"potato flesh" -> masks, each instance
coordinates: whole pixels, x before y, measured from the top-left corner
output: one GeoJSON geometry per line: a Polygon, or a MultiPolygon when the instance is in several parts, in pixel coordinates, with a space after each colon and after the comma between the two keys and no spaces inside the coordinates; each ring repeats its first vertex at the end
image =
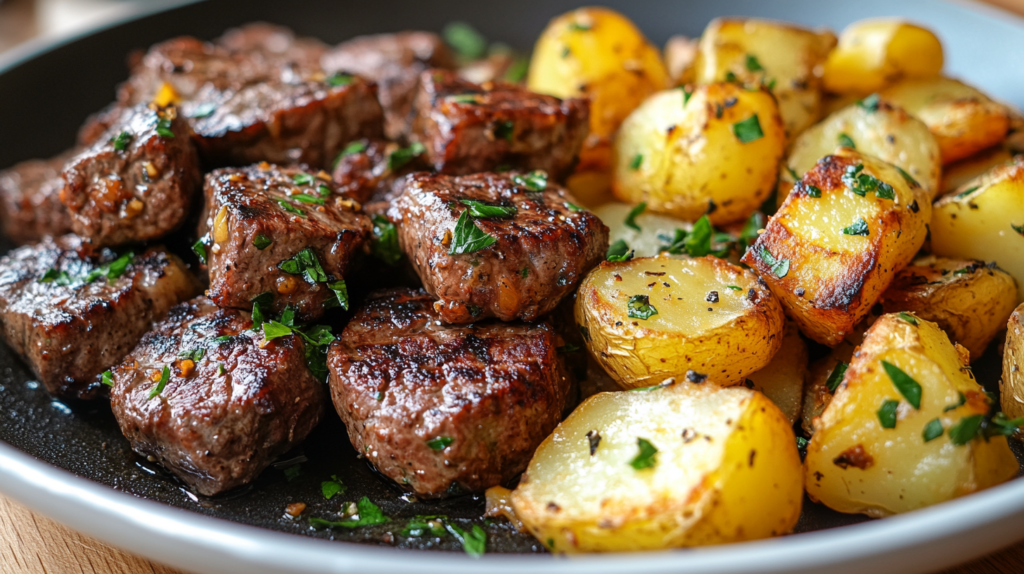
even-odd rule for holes
{"type": "Polygon", "coordinates": [[[646,202],[650,210],[671,215],[686,221],[695,221],[706,213],[713,224],[720,225],[744,220],[757,209],[775,186],[779,161],[783,154],[786,137],[775,99],[765,89],[749,91],[737,84],[722,83],[693,87],[688,100],[683,89],[667,90],[651,96],[625,120],[616,138],[613,192],[619,200],[628,203],[646,202]],[[734,125],[756,116],[764,137],[744,143],[734,134],[734,125]]]}
{"type": "Polygon", "coordinates": [[[787,324],[781,347],[767,366],[747,376],[754,390],[761,392],[777,406],[791,424],[795,423],[800,416],[802,408],[804,380],[807,372],[808,350],[795,325],[787,324]]]}
{"type": "Polygon", "coordinates": [[[671,242],[677,228],[690,231],[693,225],[673,217],[655,213],[646,210],[635,218],[635,222],[640,228],[639,232],[624,223],[635,206],[612,201],[592,210],[609,228],[609,243],[612,244],[621,239],[634,251],[634,257],[649,257],[659,255],[661,247],[671,242]]]}
{"type": "Polygon", "coordinates": [[[795,136],[815,123],[821,111],[821,79],[818,71],[837,42],[832,32],[817,32],[780,22],[750,18],[741,19],[719,18],[709,24],[701,38],[697,58],[694,64],[694,81],[703,84],[727,80],[730,74],[743,83],[756,84],[774,82],[773,92],[778,100],[781,114],[788,134],[795,136]],[[749,55],[754,57],[761,70],[750,70],[747,65],[749,55]]]}
{"type": "Polygon", "coordinates": [[[791,429],[782,414],[761,394],[742,388],[722,389],[714,386],[682,383],[653,391],[603,393],[586,400],[539,447],[512,498],[513,509],[532,534],[555,552],[638,550],[668,548],[761,538],[790,531],[798,515],[801,497],[800,466],[791,429]],[[636,470],[629,463],[638,455],[638,438],[645,438],[658,449],[653,468],[636,470]],[[588,432],[601,435],[592,456],[588,432]]]}
{"type": "Polygon", "coordinates": [[[881,89],[901,77],[931,77],[939,74],[943,66],[943,54],[941,42],[931,31],[900,20],[879,19],[858,21],[850,25],[840,33],[837,47],[829,56],[824,67],[823,85],[829,92],[866,95],[881,89]]]}
{"type": "Polygon", "coordinates": [[[880,517],[926,507],[1008,480],[1017,474],[1018,465],[1003,436],[984,441],[976,439],[963,446],[953,445],[946,431],[964,417],[987,412],[988,405],[981,388],[969,374],[957,351],[937,325],[919,318],[916,326],[892,314],[881,317],[869,330],[832,401],[817,420],[805,461],[807,493],[813,498],[840,512],[859,513],[880,517]],[[914,409],[900,393],[882,367],[883,360],[900,368],[922,386],[920,409],[914,409]],[[896,428],[882,428],[877,412],[885,400],[899,400],[896,428]],[[922,435],[926,425],[933,419],[940,419],[945,433],[927,443],[922,435]],[[969,398],[964,405],[945,411],[947,406],[958,404],[960,392],[969,398]]]}
{"type": "Polygon", "coordinates": [[[936,202],[931,221],[931,249],[933,253],[946,257],[992,261],[1015,277],[1018,287],[1018,303],[1024,301],[1024,237],[1011,226],[1024,226],[1024,162],[1018,159],[1013,164],[999,167],[959,189],[960,195],[949,195],[936,202]],[[976,187],[970,194],[965,192],[976,187]]]}
{"type": "MultiPolygon", "coordinates": [[[[942,164],[939,149],[934,137],[924,123],[899,109],[882,102],[873,112],[858,104],[853,104],[837,112],[801,134],[792,144],[786,164],[800,176],[812,169],[819,159],[832,153],[839,145],[840,134],[845,134],[853,140],[858,151],[901,167],[935,196],[938,189],[942,164]]],[[[785,170],[780,178],[792,185],[792,176],[785,170]]]]}

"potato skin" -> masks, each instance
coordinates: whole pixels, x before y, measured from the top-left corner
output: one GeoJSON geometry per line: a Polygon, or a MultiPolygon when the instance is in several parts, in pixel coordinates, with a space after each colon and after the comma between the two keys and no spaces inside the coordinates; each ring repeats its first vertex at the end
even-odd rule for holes
{"type": "Polygon", "coordinates": [[[968,182],[977,178],[997,167],[1012,162],[1013,156],[1009,150],[1001,146],[997,146],[983,151],[966,158],[944,166],[942,170],[942,180],[939,196],[946,195],[954,192],[959,188],[964,187],[968,182]]]}
{"type": "Polygon", "coordinates": [[[944,60],[941,42],[931,31],[904,21],[892,19],[869,19],[852,23],[840,33],[837,48],[830,53],[824,67],[824,86],[829,92],[868,95],[901,78],[933,77],[940,73],[944,60]]]}
{"type": "MultiPolygon", "coordinates": [[[[839,134],[845,134],[853,140],[858,151],[898,166],[906,171],[935,197],[938,192],[942,163],[938,144],[926,125],[903,110],[884,101],[879,101],[877,107],[871,108],[856,102],[838,111],[804,132],[791,144],[785,164],[799,176],[812,169],[818,160],[833,152],[839,145],[839,134]]],[[[783,171],[780,175],[779,195],[783,200],[795,181],[787,169],[783,171]]]]}
{"type": "Polygon", "coordinates": [[[953,258],[993,261],[1016,279],[1018,287],[1018,303],[1024,301],[1024,236],[1014,228],[1024,225],[1024,158],[1017,157],[1012,163],[998,167],[959,188],[955,194],[948,195],[935,202],[930,228],[931,232],[930,249],[937,255],[953,258]]]}
{"type": "Polygon", "coordinates": [[[581,152],[578,172],[610,172],[612,138],[622,121],[649,95],[669,86],[668,73],[659,52],[630,20],[618,12],[606,8],[588,7],[568,12],[552,20],[535,43],[526,84],[530,90],[562,98],[585,97],[590,99],[590,133],[581,152]]]}
{"type": "Polygon", "coordinates": [[[981,356],[997,333],[1004,328],[1017,303],[1017,284],[1013,277],[1002,270],[979,261],[947,259],[931,255],[918,258],[899,272],[880,300],[885,314],[905,311],[935,323],[955,342],[968,350],[972,360],[981,356]]]}
{"type": "MultiPolygon", "coordinates": [[[[1021,367],[1024,363],[1024,326],[1021,322],[1021,316],[1024,312],[1024,303],[1013,311],[1007,323],[1007,331],[1002,362],[1002,378],[999,384],[1002,410],[1007,417],[1012,419],[1024,416],[1024,371],[1021,367]]],[[[1024,433],[1018,432],[1018,438],[1024,438],[1024,433]]]]}
{"type": "Polygon", "coordinates": [[[713,224],[720,225],[744,220],[754,212],[771,192],[776,184],[779,164],[785,149],[786,135],[775,99],[764,87],[749,91],[736,83],[716,83],[669,90],[651,96],[624,121],[615,142],[613,191],[618,200],[628,203],[646,202],[649,210],[671,215],[686,221],[695,221],[706,213],[713,224]],[[764,136],[744,144],[734,133],[734,124],[749,120],[754,115],[764,136]]]}
{"type": "Polygon", "coordinates": [[[924,122],[936,138],[944,164],[965,158],[1001,142],[1006,138],[1011,120],[1009,110],[1002,104],[995,102],[979,90],[951,78],[936,77],[925,79],[905,80],[880,92],[883,99],[901,107],[924,122]]]}
{"type": "Polygon", "coordinates": [[[802,498],[802,475],[793,432],[786,418],[764,395],[741,387],[723,388],[706,384],[681,383],[646,392],[601,393],[586,400],[540,446],[511,498],[515,514],[532,534],[551,551],[565,553],[652,550],[726,543],[758,539],[790,532],[799,516],[802,498]],[[638,453],[637,438],[646,438],[658,449],[654,468],[635,470],[629,462],[638,453]],[[600,441],[591,453],[587,432],[600,434],[600,441]]]}
{"type": "Polygon", "coordinates": [[[891,165],[842,147],[835,154],[822,159],[797,185],[742,260],[757,271],[784,305],[788,314],[808,337],[828,346],[836,346],[867,313],[898,271],[911,261],[924,242],[931,214],[928,192],[918,184],[906,180],[891,165]],[[863,172],[893,186],[894,200],[881,199],[872,191],[861,197],[853,193],[843,181],[845,171],[858,165],[863,166],[863,172]],[[859,217],[867,223],[868,236],[843,234],[843,229],[857,222],[859,217]],[[768,258],[777,259],[782,266],[774,269],[768,258]],[[819,190],[821,197],[812,197],[813,189],[819,190]]]}
{"type": "Polygon", "coordinates": [[[867,332],[830,404],[815,422],[815,432],[809,444],[805,461],[807,495],[838,511],[881,517],[925,507],[1005,482],[1017,475],[1019,466],[1004,437],[976,438],[961,446],[953,444],[947,431],[966,416],[987,414],[991,405],[967,366],[966,351],[954,346],[938,325],[917,317],[914,324],[892,313],[879,318],[867,332]],[[884,360],[902,370],[921,386],[920,409],[915,409],[897,389],[880,362],[884,360]],[[895,428],[882,428],[878,412],[885,400],[899,400],[895,428]],[[933,419],[941,422],[943,434],[926,443],[922,432],[933,419]],[[966,398],[964,404],[958,406],[960,393],[966,398]]]}
{"type": "Polygon", "coordinates": [[[828,30],[815,31],[782,22],[752,18],[717,18],[710,22],[700,39],[696,60],[693,65],[693,81],[699,84],[727,81],[727,77],[734,77],[743,84],[754,85],[774,82],[773,93],[777,99],[787,133],[792,138],[812,125],[820,118],[822,105],[822,85],[820,71],[829,53],[836,44],[836,36],[828,30]],[[748,56],[754,57],[760,69],[751,70],[748,64],[748,56]]]}
{"type": "Polygon", "coordinates": [[[659,384],[668,379],[681,381],[689,377],[702,377],[721,385],[741,384],[747,375],[767,365],[781,345],[785,322],[781,305],[753,273],[715,257],[693,258],[662,255],[623,262],[604,262],[584,279],[577,294],[576,317],[592,356],[622,388],[629,389],[659,384]],[[658,313],[647,319],[629,317],[628,302],[635,295],[646,295],[658,313]],[[708,301],[714,290],[716,302],[708,301]]]}

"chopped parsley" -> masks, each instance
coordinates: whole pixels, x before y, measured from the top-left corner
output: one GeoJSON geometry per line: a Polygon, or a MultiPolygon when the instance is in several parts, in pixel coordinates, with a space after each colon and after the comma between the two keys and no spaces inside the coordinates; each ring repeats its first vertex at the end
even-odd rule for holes
{"type": "Polygon", "coordinates": [[[292,199],[298,201],[302,203],[320,205],[324,205],[325,201],[322,197],[315,196],[303,193],[289,196],[292,199]]]}
{"type": "Polygon", "coordinates": [[[957,199],[962,199],[970,195],[979,189],[980,189],[980,186],[974,186],[969,188],[962,192],[958,193],[955,197],[957,199]]]}
{"type": "Polygon", "coordinates": [[[690,86],[682,86],[683,96],[683,104],[685,108],[685,106],[691,98],[695,90],[690,86]]]}
{"type": "Polygon", "coordinates": [[[326,81],[331,87],[339,87],[348,85],[352,83],[354,79],[353,75],[337,72],[328,77],[326,81]]]}
{"type": "Polygon", "coordinates": [[[790,272],[790,261],[787,259],[777,259],[765,246],[760,245],[757,253],[759,257],[764,263],[768,265],[771,271],[776,277],[781,278],[785,277],[790,272]]]}
{"type": "Polygon", "coordinates": [[[389,520],[383,513],[380,508],[371,501],[368,497],[364,496],[356,503],[358,518],[340,521],[332,521],[316,518],[309,518],[309,525],[316,529],[333,528],[354,528],[364,526],[375,525],[385,523],[389,520]]]}
{"type": "Polygon", "coordinates": [[[440,538],[445,536],[448,532],[444,526],[447,516],[443,515],[418,515],[409,520],[405,528],[401,531],[401,535],[405,537],[421,537],[427,534],[440,538]]]}
{"type": "Polygon", "coordinates": [[[793,182],[799,181],[802,179],[801,178],[797,172],[791,167],[787,165],[786,164],[785,168],[790,177],[795,181],[793,182]]]}
{"type": "Polygon", "coordinates": [[[628,463],[636,470],[641,470],[653,467],[656,463],[657,448],[650,442],[646,439],[638,437],[637,442],[639,453],[628,463]]]}
{"type": "Polygon", "coordinates": [[[564,202],[564,204],[569,210],[573,212],[577,212],[584,211],[584,208],[581,207],[571,202],[564,202]]]}
{"type": "Polygon", "coordinates": [[[299,216],[303,218],[307,218],[306,214],[303,210],[299,208],[294,206],[287,201],[279,198],[275,198],[275,200],[279,205],[283,209],[287,212],[299,216]]]}
{"type": "Polygon", "coordinates": [[[517,214],[517,209],[513,206],[505,206],[489,205],[483,202],[475,200],[461,199],[461,203],[468,206],[468,210],[471,216],[475,218],[484,218],[488,217],[505,218],[512,217],[517,214]]]}
{"type": "Polygon", "coordinates": [[[450,96],[446,99],[454,103],[477,104],[478,102],[478,94],[460,94],[456,95],[450,96]]]}
{"type": "Polygon", "coordinates": [[[869,230],[867,222],[863,217],[859,217],[854,223],[842,229],[843,234],[848,235],[865,236],[869,236],[869,230]]]}
{"type": "Polygon", "coordinates": [[[192,350],[179,353],[179,357],[186,359],[192,360],[194,362],[199,362],[205,355],[205,348],[199,347],[192,350]]]}
{"type": "Polygon", "coordinates": [[[855,143],[849,135],[845,133],[840,133],[837,139],[840,146],[846,147],[852,149],[856,149],[855,143]]]}
{"type": "Polygon", "coordinates": [[[498,139],[503,139],[510,142],[513,140],[515,125],[512,120],[506,121],[498,122],[493,129],[494,136],[498,139]]]}
{"type": "Polygon", "coordinates": [[[627,317],[646,320],[658,313],[657,309],[651,304],[647,295],[634,295],[627,301],[627,317]]]}
{"type": "Polygon", "coordinates": [[[611,244],[607,252],[606,260],[613,262],[619,262],[628,261],[632,259],[634,255],[633,251],[629,247],[627,243],[624,240],[620,239],[611,244]]]}
{"type": "Polygon", "coordinates": [[[915,316],[905,312],[898,313],[898,317],[904,321],[912,325],[916,326],[919,324],[918,320],[915,316]]]}
{"type": "Polygon", "coordinates": [[[353,141],[348,144],[341,152],[340,156],[345,156],[352,155],[363,152],[368,148],[366,141],[353,141]]]}
{"type": "Polygon", "coordinates": [[[397,149],[390,154],[387,161],[387,168],[393,171],[399,169],[407,164],[415,158],[421,155],[426,151],[424,145],[419,142],[413,142],[409,147],[397,149]]]}
{"type": "Polygon", "coordinates": [[[979,414],[965,417],[952,426],[949,430],[950,441],[957,446],[965,445],[978,435],[979,431],[984,420],[984,415],[979,414]]]}
{"type": "Polygon", "coordinates": [[[878,93],[874,93],[858,101],[857,105],[861,108],[869,112],[874,112],[878,110],[880,102],[880,97],[878,93]]]}
{"type": "Polygon", "coordinates": [[[346,282],[343,279],[338,281],[327,284],[328,287],[335,295],[336,304],[329,305],[329,307],[338,306],[345,310],[349,310],[349,302],[347,286],[346,282]]]}
{"type": "Polygon", "coordinates": [[[494,237],[481,230],[472,219],[469,210],[464,210],[460,216],[455,226],[448,254],[453,255],[471,253],[487,248],[497,241],[494,237]]]}
{"type": "Polygon", "coordinates": [[[155,130],[158,135],[162,137],[172,138],[175,137],[173,132],[171,129],[171,120],[167,118],[160,118],[157,122],[155,130]]]}
{"type": "Polygon", "coordinates": [[[462,545],[464,550],[469,556],[476,557],[482,556],[486,551],[487,534],[480,526],[475,524],[468,531],[446,521],[445,526],[459,541],[462,545]]]}
{"type": "Polygon", "coordinates": [[[694,223],[690,232],[683,242],[687,253],[694,257],[703,257],[712,252],[711,241],[714,231],[712,226],[707,216],[703,215],[698,221],[694,223]]]}
{"type": "Polygon", "coordinates": [[[114,387],[114,381],[112,372],[109,370],[105,370],[101,375],[101,383],[106,386],[110,387],[114,387]]]}
{"type": "Polygon", "coordinates": [[[571,22],[569,25],[569,31],[580,32],[590,31],[593,27],[589,24],[583,24],[576,22],[571,22]]]}
{"type": "Polygon", "coordinates": [[[311,185],[314,181],[314,177],[308,173],[300,172],[292,176],[293,183],[296,185],[301,186],[311,185]]]}
{"type": "Polygon", "coordinates": [[[274,320],[270,320],[263,323],[262,326],[264,337],[267,342],[281,337],[291,335],[293,332],[293,328],[289,326],[274,320]]]}
{"type": "Polygon", "coordinates": [[[1014,231],[1019,234],[1023,236],[1024,236],[1024,224],[1020,225],[1015,225],[1011,223],[1010,225],[1013,230],[1014,231]]]}
{"type": "Polygon", "coordinates": [[[523,81],[526,77],[529,67],[529,61],[526,59],[518,56],[511,65],[506,70],[503,77],[504,81],[515,83],[523,81]]]}
{"type": "Polygon", "coordinates": [[[898,400],[886,399],[876,414],[883,429],[891,429],[896,427],[897,419],[898,400]]]}
{"type": "Polygon", "coordinates": [[[864,168],[863,164],[857,164],[847,167],[845,172],[841,179],[844,184],[849,187],[852,192],[857,195],[863,197],[868,193],[875,192],[877,197],[881,199],[895,199],[895,194],[892,186],[869,174],[863,173],[864,168]]]}
{"type": "Polygon", "coordinates": [[[427,446],[431,449],[435,451],[442,451],[453,443],[454,439],[450,437],[444,436],[439,436],[434,438],[427,441],[427,446]]]}
{"type": "Polygon", "coordinates": [[[645,211],[647,207],[647,202],[641,202],[632,208],[624,221],[624,225],[636,231],[641,231],[641,227],[636,223],[635,219],[645,211]]]}
{"type": "Polygon", "coordinates": [[[764,71],[764,69],[757,58],[757,57],[751,54],[747,54],[745,58],[745,67],[747,71],[752,72],[764,71]]]}
{"type": "Polygon", "coordinates": [[[920,410],[922,388],[916,381],[902,370],[889,362],[883,360],[881,363],[883,368],[895,387],[911,406],[920,410]]]}
{"type": "Polygon", "coordinates": [[[744,120],[737,122],[732,125],[732,130],[737,139],[744,144],[752,142],[762,138],[764,135],[757,114],[755,114],[744,120]]]}
{"type": "Polygon", "coordinates": [[[726,289],[727,288],[734,291],[743,291],[742,287],[740,287],[736,285],[726,285],[726,289]]]}
{"type": "Polygon", "coordinates": [[[804,188],[808,197],[815,198],[819,198],[823,195],[821,189],[813,185],[805,185],[804,188]]]}
{"type": "Polygon", "coordinates": [[[843,378],[849,366],[850,365],[844,362],[839,362],[833,369],[826,382],[826,386],[831,393],[835,393],[843,378]]]}
{"type": "Polygon", "coordinates": [[[515,175],[512,179],[515,184],[526,188],[531,191],[542,191],[547,188],[548,180],[548,176],[546,172],[541,170],[536,170],[524,175],[515,175]]]}
{"type": "Polygon", "coordinates": [[[910,185],[919,187],[920,185],[911,175],[902,168],[896,165],[893,165],[898,171],[907,183],[910,185]]]}
{"type": "Polygon", "coordinates": [[[279,263],[278,268],[286,273],[293,275],[301,275],[310,283],[326,282],[329,280],[327,275],[320,263],[318,257],[312,249],[308,247],[303,249],[292,257],[279,263]]]}
{"type": "Polygon", "coordinates": [[[116,151],[124,151],[127,147],[133,137],[131,133],[127,131],[121,131],[118,135],[114,137],[111,141],[116,151]]]}
{"type": "Polygon", "coordinates": [[[263,250],[270,246],[273,242],[267,235],[260,233],[255,236],[252,242],[255,247],[259,250],[263,250]]]}
{"type": "Polygon", "coordinates": [[[332,475],[331,480],[322,482],[321,487],[324,498],[328,500],[339,494],[342,494],[348,489],[336,475],[332,475]]]}
{"type": "Polygon", "coordinates": [[[158,382],[150,392],[147,399],[151,399],[162,393],[168,382],[170,377],[170,371],[169,366],[165,365],[162,371],[158,382]]]}
{"type": "Polygon", "coordinates": [[[447,44],[453,48],[461,60],[474,60],[483,57],[487,49],[487,40],[474,28],[470,24],[460,21],[454,21],[444,27],[442,35],[447,44]]]}
{"type": "Polygon", "coordinates": [[[209,235],[207,234],[197,240],[190,248],[202,264],[206,265],[208,260],[207,243],[209,240],[209,235]]]}
{"type": "Polygon", "coordinates": [[[964,393],[958,391],[958,402],[953,404],[947,405],[943,410],[943,412],[948,412],[956,409],[962,406],[966,403],[966,397],[964,393]]]}
{"type": "Polygon", "coordinates": [[[636,154],[631,161],[629,165],[630,169],[634,171],[638,170],[641,166],[643,162],[644,156],[641,154],[636,154]]]}
{"type": "Polygon", "coordinates": [[[928,422],[924,428],[922,434],[923,439],[926,443],[942,436],[944,432],[943,426],[939,418],[935,418],[928,422]]]}
{"type": "Polygon", "coordinates": [[[380,259],[391,266],[395,264],[402,258],[402,252],[400,246],[396,227],[386,216],[377,214],[373,216],[371,220],[373,225],[373,239],[371,245],[371,250],[374,256],[380,259]]]}
{"type": "Polygon", "coordinates": [[[52,268],[45,272],[43,276],[38,281],[41,283],[54,283],[60,286],[66,286],[71,284],[75,280],[65,271],[52,268]]]}

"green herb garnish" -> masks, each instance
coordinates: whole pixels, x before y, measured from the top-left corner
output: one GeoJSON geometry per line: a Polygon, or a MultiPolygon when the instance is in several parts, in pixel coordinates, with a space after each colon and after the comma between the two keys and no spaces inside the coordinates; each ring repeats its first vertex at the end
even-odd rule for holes
{"type": "Polygon", "coordinates": [[[155,130],[158,135],[162,137],[172,138],[175,137],[171,129],[171,120],[166,118],[160,118],[157,122],[155,130]]]}
{"type": "Polygon", "coordinates": [[[331,480],[322,482],[322,493],[325,499],[329,500],[338,494],[342,494],[348,489],[336,475],[332,475],[331,480]]]}
{"type": "Polygon", "coordinates": [[[641,231],[641,227],[636,223],[635,219],[645,211],[647,207],[647,202],[641,202],[632,208],[624,221],[624,225],[637,231],[641,231]]]}
{"type": "Polygon", "coordinates": [[[301,193],[299,194],[291,195],[290,198],[294,200],[302,203],[320,205],[325,205],[325,200],[321,197],[301,193]]]}
{"type": "Polygon", "coordinates": [[[898,400],[889,399],[884,401],[881,407],[876,413],[882,427],[886,429],[891,429],[896,427],[897,419],[897,409],[899,404],[898,400]]]}
{"type": "Polygon", "coordinates": [[[829,391],[834,394],[842,381],[845,374],[849,366],[846,362],[839,362],[834,368],[826,381],[826,385],[829,391]]]}
{"type": "Polygon", "coordinates": [[[435,451],[441,451],[443,450],[453,443],[454,439],[450,437],[444,436],[439,436],[434,438],[427,441],[427,446],[431,449],[435,451]]]}
{"type": "Polygon", "coordinates": [[[487,49],[487,40],[474,28],[470,24],[460,21],[454,21],[445,26],[442,32],[443,38],[455,51],[462,60],[475,60],[484,56],[487,49]]]}
{"type": "Polygon", "coordinates": [[[487,533],[478,525],[474,524],[468,532],[453,524],[446,522],[445,526],[459,541],[462,545],[464,550],[469,556],[476,557],[482,556],[486,551],[487,533]]]}
{"type": "Polygon", "coordinates": [[[896,388],[907,401],[912,406],[916,409],[920,408],[922,388],[916,381],[902,370],[889,362],[883,360],[881,363],[886,373],[896,388]]]}
{"type": "Polygon", "coordinates": [[[864,168],[863,164],[849,165],[841,179],[844,184],[849,187],[852,192],[857,195],[863,197],[868,193],[875,192],[877,197],[883,199],[895,199],[895,194],[892,186],[869,174],[862,173],[864,168]]]}
{"type": "Polygon", "coordinates": [[[279,198],[275,198],[275,200],[279,205],[283,209],[287,212],[292,214],[297,215],[303,218],[307,218],[306,214],[303,210],[299,208],[294,206],[287,201],[279,198]]]}
{"type": "Polygon", "coordinates": [[[121,131],[118,135],[114,137],[111,141],[116,151],[124,151],[127,147],[133,137],[131,133],[127,131],[121,131]]]}
{"type": "Polygon", "coordinates": [[[639,453],[628,463],[636,470],[641,470],[653,467],[656,463],[656,455],[658,451],[656,447],[646,439],[638,437],[637,442],[639,453]]]}
{"type": "Polygon", "coordinates": [[[263,250],[271,245],[274,242],[266,235],[261,233],[255,236],[252,242],[255,247],[259,250],[263,250]]]}
{"type": "Polygon", "coordinates": [[[916,326],[919,324],[918,320],[915,316],[905,312],[898,313],[898,317],[904,321],[912,325],[916,326]]]}
{"type": "Polygon", "coordinates": [[[627,313],[630,318],[633,318],[646,320],[658,313],[657,309],[651,304],[647,295],[634,295],[627,301],[627,313]]]}
{"type": "Polygon", "coordinates": [[[852,149],[856,149],[856,145],[852,139],[848,134],[844,133],[840,133],[837,138],[839,146],[846,147],[852,149]]]}
{"type": "Polygon", "coordinates": [[[379,507],[370,501],[368,497],[364,496],[357,503],[357,509],[358,519],[353,520],[333,521],[329,521],[317,518],[309,518],[309,525],[316,529],[333,528],[354,528],[385,523],[389,520],[383,513],[379,507]]]}
{"type": "Polygon", "coordinates": [[[952,426],[948,431],[951,442],[955,445],[960,446],[968,443],[977,436],[982,424],[984,420],[984,415],[977,414],[965,417],[952,426]]]}
{"type": "Polygon", "coordinates": [[[419,142],[413,142],[409,147],[397,149],[390,154],[387,163],[387,168],[393,171],[399,169],[407,164],[415,158],[421,155],[426,151],[424,145],[419,142]]]}
{"type": "Polygon", "coordinates": [[[317,256],[311,248],[307,247],[292,257],[279,263],[277,267],[286,273],[293,275],[302,275],[308,283],[328,282],[328,276],[321,265],[317,256]]]}
{"type": "Polygon", "coordinates": [[[394,265],[402,258],[402,252],[400,246],[396,227],[386,216],[377,214],[373,216],[371,220],[373,225],[373,239],[371,245],[371,250],[374,256],[383,261],[389,265],[394,265]]]}
{"type": "Polygon", "coordinates": [[[483,202],[475,200],[462,199],[460,202],[468,207],[468,211],[473,218],[485,218],[489,217],[502,218],[514,217],[517,213],[517,209],[513,206],[505,206],[489,205],[483,202]]]}
{"type": "Polygon", "coordinates": [[[333,74],[325,80],[331,87],[339,87],[348,85],[352,83],[354,79],[352,75],[339,72],[333,74]]]}
{"type": "Polygon", "coordinates": [[[732,125],[732,130],[737,139],[744,144],[752,142],[762,138],[764,135],[757,114],[753,114],[750,118],[737,122],[732,125]]]}
{"type": "Polygon", "coordinates": [[[147,399],[151,399],[162,393],[168,382],[170,377],[170,371],[169,366],[165,365],[162,370],[160,378],[157,384],[150,392],[147,399]]]}
{"type": "Polygon", "coordinates": [[[606,259],[612,262],[619,262],[628,261],[633,258],[633,253],[629,248],[627,243],[622,239],[620,239],[611,244],[607,252],[606,259]]]}
{"type": "Polygon", "coordinates": [[[745,66],[748,72],[754,72],[763,71],[764,69],[757,58],[751,54],[747,54],[745,58],[745,66]]]}
{"type": "Polygon", "coordinates": [[[542,191],[547,188],[548,180],[547,173],[541,170],[536,170],[524,175],[517,175],[513,176],[513,182],[517,185],[525,187],[532,191],[542,191]]]}
{"type": "Polygon", "coordinates": [[[641,166],[643,162],[644,156],[641,154],[636,154],[631,161],[629,165],[629,168],[634,171],[638,170],[641,166]]]}
{"type": "Polygon", "coordinates": [[[469,210],[465,210],[460,216],[455,226],[448,254],[453,255],[471,253],[487,248],[497,241],[494,237],[481,230],[472,219],[469,210]]]}
{"type": "Polygon", "coordinates": [[[774,256],[770,252],[765,246],[758,246],[758,257],[768,265],[771,271],[776,277],[781,278],[785,277],[788,273],[790,269],[790,261],[787,259],[779,259],[774,256]]]}
{"type": "Polygon", "coordinates": [[[842,233],[846,235],[867,236],[869,235],[869,230],[867,222],[863,217],[859,217],[854,223],[842,229],[842,233]]]}
{"type": "Polygon", "coordinates": [[[112,372],[109,370],[105,370],[101,375],[101,383],[106,386],[110,387],[114,387],[114,381],[112,372]]]}
{"type": "Polygon", "coordinates": [[[923,439],[926,443],[942,436],[944,431],[943,426],[939,418],[935,418],[928,422],[924,428],[922,434],[923,439]]]}
{"type": "Polygon", "coordinates": [[[880,97],[878,93],[874,93],[858,101],[856,105],[869,112],[874,112],[878,110],[880,102],[880,97]]]}
{"type": "Polygon", "coordinates": [[[503,139],[510,142],[513,140],[515,126],[513,121],[509,120],[509,121],[498,122],[492,131],[496,139],[503,139]]]}

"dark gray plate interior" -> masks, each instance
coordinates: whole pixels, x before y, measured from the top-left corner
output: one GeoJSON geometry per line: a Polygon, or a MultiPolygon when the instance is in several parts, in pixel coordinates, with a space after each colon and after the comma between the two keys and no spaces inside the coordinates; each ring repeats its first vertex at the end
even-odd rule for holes
{"type": "MultiPolygon", "coordinates": [[[[281,531],[366,543],[455,551],[459,546],[451,539],[408,539],[399,535],[404,519],[419,514],[444,514],[463,522],[484,524],[489,532],[489,552],[542,552],[533,538],[517,533],[503,520],[482,521],[483,500],[476,496],[431,503],[406,500],[398,489],[376,475],[352,450],[341,422],[332,414],[300,448],[284,458],[305,457],[299,476],[290,481],[280,469],[270,468],[251,486],[217,499],[197,498],[172,478],[134,455],[120,433],[106,403],[67,405],[52,400],[31,378],[29,370],[5,347],[0,345],[0,440],[54,465],[121,491],[214,517],[281,531]],[[396,520],[378,527],[339,532],[317,532],[284,516],[284,507],[296,501],[310,505],[305,516],[334,517],[342,502],[366,495],[396,520]],[[349,489],[329,502],[323,498],[320,484],[336,474],[349,489]]],[[[489,37],[527,51],[549,18],[578,5],[577,1],[453,2],[424,3],[405,0],[372,3],[239,1],[230,0],[189,5],[116,26],[0,70],[0,167],[31,157],[51,155],[69,146],[84,117],[112,100],[115,85],[124,78],[127,53],[181,33],[213,38],[228,27],[256,20],[276,22],[332,43],[359,34],[414,29],[438,30],[454,19],[469,21],[489,37]]],[[[932,25],[944,36],[952,69],[1016,104],[1024,101],[1024,77],[1009,50],[997,51],[1004,44],[1024,45],[1024,33],[1015,22],[1001,22],[949,5],[922,0],[902,4],[898,11],[932,25]],[[968,42],[952,31],[973,27],[1002,27],[1003,36],[990,35],[988,43],[968,42]],[[972,67],[967,57],[980,52],[987,56],[972,67]]],[[[841,5],[813,2],[666,2],[608,2],[629,16],[660,46],[674,32],[697,36],[711,17],[726,14],[765,16],[837,28],[854,19],[890,13],[884,1],[873,1],[841,5]]],[[[797,531],[830,528],[863,521],[861,517],[842,515],[808,502],[797,531]]],[[[999,376],[999,357],[993,348],[975,368],[979,380],[992,390],[999,376]]],[[[365,288],[394,281],[386,269],[366,269],[358,282],[365,288]]],[[[336,327],[343,325],[344,316],[335,316],[336,327]]],[[[985,37],[965,32],[967,38],[985,37]]],[[[10,246],[0,242],[0,253],[10,246]]]]}

